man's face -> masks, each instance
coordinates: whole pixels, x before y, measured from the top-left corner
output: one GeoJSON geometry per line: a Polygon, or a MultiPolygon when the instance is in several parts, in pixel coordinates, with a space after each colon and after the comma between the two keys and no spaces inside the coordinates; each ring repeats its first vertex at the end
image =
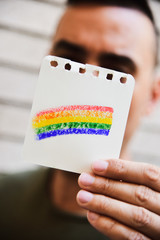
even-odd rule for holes
{"type": "Polygon", "coordinates": [[[70,59],[74,61],[97,65],[99,66],[132,74],[135,78],[136,82],[129,116],[124,139],[124,146],[132,136],[139,122],[141,117],[145,114],[147,106],[150,100],[152,91],[152,84],[155,48],[154,50],[155,40],[153,27],[149,19],[142,13],[138,11],[125,8],[115,7],[99,7],[95,6],[85,7],[78,7],[72,7],[68,8],[59,25],[54,40],[53,50],[51,48],[51,54],[70,59]]]}

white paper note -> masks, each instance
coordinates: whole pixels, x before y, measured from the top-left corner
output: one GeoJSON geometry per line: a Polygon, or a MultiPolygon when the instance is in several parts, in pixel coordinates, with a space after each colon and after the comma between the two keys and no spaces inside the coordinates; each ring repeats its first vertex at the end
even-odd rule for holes
{"type": "Polygon", "coordinates": [[[89,170],[93,161],[101,159],[118,158],[120,153],[122,143],[130,105],[134,87],[135,80],[131,75],[91,65],[77,63],[66,59],[53,56],[46,56],[43,61],[40,72],[30,117],[29,124],[25,139],[23,153],[25,160],[41,165],[79,173],[89,170]]]}

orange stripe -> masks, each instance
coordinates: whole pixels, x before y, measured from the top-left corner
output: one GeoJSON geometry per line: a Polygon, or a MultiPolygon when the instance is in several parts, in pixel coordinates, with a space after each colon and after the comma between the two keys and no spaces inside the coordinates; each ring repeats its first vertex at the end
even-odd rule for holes
{"type": "Polygon", "coordinates": [[[49,119],[61,117],[93,117],[108,118],[112,118],[112,112],[106,112],[96,111],[80,110],[76,110],[72,111],[68,111],[54,112],[53,112],[41,115],[37,117],[37,116],[33,118],[33,122],[38,122],[43,121],[49,119]]]}

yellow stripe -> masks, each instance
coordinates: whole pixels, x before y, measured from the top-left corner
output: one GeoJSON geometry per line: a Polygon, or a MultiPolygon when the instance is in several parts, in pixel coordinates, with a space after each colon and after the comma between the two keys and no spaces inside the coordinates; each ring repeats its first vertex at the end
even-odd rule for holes
{"type": "Polygon", "coordinates": [[[112,118],[106,118],[90,117],[62,117],[58,118],[48,119],[43,121],[37,122],[33,122],[32,126],[34,127],[32,128],[38,128],[54,124],[69,122],[86,122],[99,123],[112,124],[112,118]]]}

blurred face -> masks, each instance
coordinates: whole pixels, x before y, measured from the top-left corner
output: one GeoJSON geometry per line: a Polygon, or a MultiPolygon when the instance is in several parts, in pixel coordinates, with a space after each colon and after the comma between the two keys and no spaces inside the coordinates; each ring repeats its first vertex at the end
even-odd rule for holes
{"type": "Polygon", "coordinates": [[[51,54],[71,59],[75,61],[97,65],[99,66],[132,74],[136,81],[131,107],[125,134],[123,147],[126,145],[136,129],[141,117],[145,114],[150,100],[152,96],[152,82],[154,65],[155,43],[154,31],[150,20],[142,13],[138,11],[125,8],[115,7],[96,7],[98,6],[82,7],[72,7],[68,8],[59,25],[54,40],[54,44],[51,50],[51,54]]]}

